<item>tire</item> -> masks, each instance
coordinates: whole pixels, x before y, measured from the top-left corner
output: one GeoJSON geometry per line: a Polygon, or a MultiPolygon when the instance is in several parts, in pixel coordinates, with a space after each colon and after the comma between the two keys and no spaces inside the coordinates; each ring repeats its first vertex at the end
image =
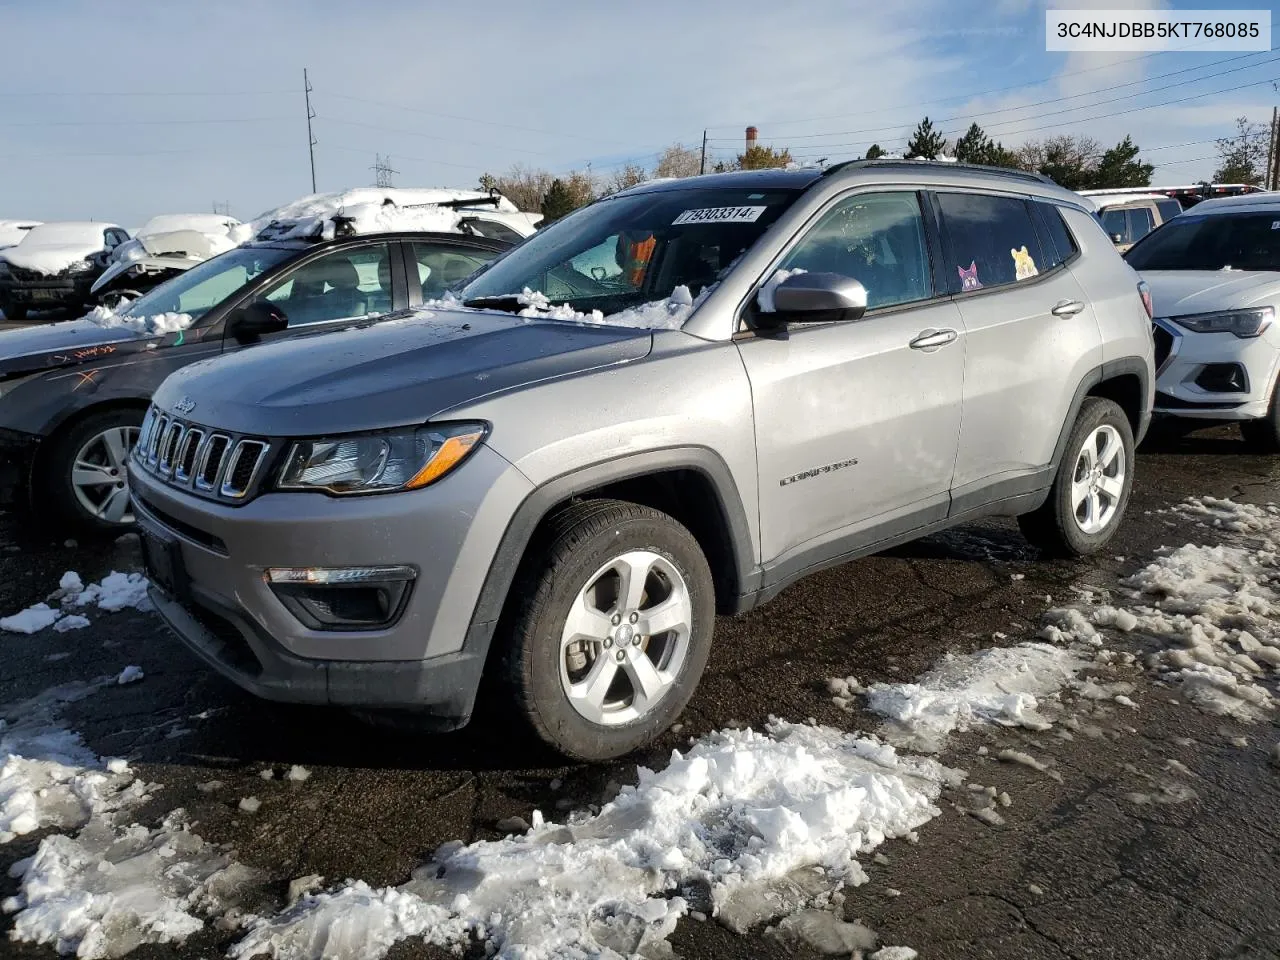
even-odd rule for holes
{"type": "Polygon", "coordinates": [[[42,500],[55,524],[82,534],[97,535],[118,535],[132,529],[133,517],[128,502],[127,471],[118,456],[119,441],[131,443],[137,436],[145,411],[139,408],[116,408],[87,416],[51,439],[39,470],[35,493],[37,501],[42,500]],[[75,472],[78,458],[84,464],[93,464],[97,470],[81,469],[82,474],[95,475],[102,482],[77,486],[75,472]],[[102,509],[96,514],[89,507],[96,502],[102,509]]]}
{"type": "Polygon", "coordinates": [[[1096,553],[1110,541],[1122,520],[1131,492],[1134,464],[1134,445],[1131,425],[1123,410],[1111,400],[1089,396],[1083,403],[1071,432],[1049,496],[1042,507],[1017,519],[1025,537],[1048,555],[1060,557],[1078,557],[1096,553]]]}
{"type": "Polygon", "coordinates": [[[6,302],[0,305],[0,312],[3,312],[6,321],[22,323],[27,319],[28,307],[25,305],[20,305],[6,302]]]}
{"type": "Polygon", "coordinates": [[[1253,450],[1260,453],[1276,453],[1280,452],[1280,397],[1280,385],[1273,392],[1266,416],[1257,419],[1240,421],[1240,430],[1245,443],[1253,450]]]}
{"type": "Polygon", "coordinates": [[[709,564],[690,531],[669,516],[650,508],[614,499],[574,503],[552,518],[545,535],[526,558],[512,594],[519,602],[504,626],[502,675],[520,712],[539,738],[567,758],[596,761],[618,757],[649,743],[675,721],[692,696],[709,656],[715,615],[714,588],[709,564]],[[639,633],[647,624],[646,612],[661,607],[674,627],[651,635],[639,633]],[[628,601],[624,591],[637,572],[645,574],[628,601]],[[580,636],[573,640],[569,616],[576,607],[580,636]],[[651,684],[652,702],[644,702],[641,683],[651,684]]]}

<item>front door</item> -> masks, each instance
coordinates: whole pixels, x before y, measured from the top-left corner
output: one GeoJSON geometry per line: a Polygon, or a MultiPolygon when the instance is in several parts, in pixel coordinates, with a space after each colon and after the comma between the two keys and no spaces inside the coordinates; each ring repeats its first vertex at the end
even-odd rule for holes
{"type": "Polygon", "coordinates": [[[809,565],[897,531],[944,517],[958,443],[965,345],[959,310],[950,301],[935,297],[929,247],[917,193],[895,192],[859,193],[836,200],[781,262],[778,269],[837,273],[859,280],[868,291],[868,310],[861,320],[812,325],[792,324],[788,330],[737,341],[752,388],[759,467],[762,557],[765,563],[809,565]]]}

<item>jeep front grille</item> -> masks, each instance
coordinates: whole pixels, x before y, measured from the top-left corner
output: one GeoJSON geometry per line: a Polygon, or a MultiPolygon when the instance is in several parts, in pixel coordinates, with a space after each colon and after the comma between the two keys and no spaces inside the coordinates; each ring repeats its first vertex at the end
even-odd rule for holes
{"type": "Polygon", "coordinates": [[[272,448],[268,440],[213,430],[206,426],[193,424],[165,413],[152,406],[145,417],[134,456],[135,466],[158,478],[167,485],[184,489],[204,497],[226,501],[243,502],[255,493],[272,448]]]}

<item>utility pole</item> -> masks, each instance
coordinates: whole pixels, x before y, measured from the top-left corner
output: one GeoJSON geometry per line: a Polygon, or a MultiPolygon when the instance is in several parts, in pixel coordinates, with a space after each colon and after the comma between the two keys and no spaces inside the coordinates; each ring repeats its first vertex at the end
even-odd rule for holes
{"type": "Polygon", "coordinates": [[[704,129],[701,152],[700,165],[700,175],[705,173],[706,161],[707,137],[707,130],[704,129]]]}
{"type": "Polygon", "coordinates": [[[212,213],[225,216],[230,216],[230,206],[229,201],[213,201],[212,206],[212,213]]]}
{"type": "Polygon", "coordinates": [[[1267,170],[1263,189],[1270,190],[1275,190],[1280,177],[1277,177],[1276,169],[1277,147],[1280,146],[1277,142],[1278,127],[1280,129],[1280,108],[1273,107],[1273,117],[1271,123],[1268,150],[1267,170]]]}
{"type": "Polygon", "coordinates": [[[380,154],[376,154],[375,164],[371,167],[375,172],[375,186],[383,188],[389,188],[393,187],[391,176],[399,172],[391,169],[389,156],[384,159],[380,154]]]}
{"type": "Polygon", "coordinates": [[[314,154],[314,147],[317,143],[312,132],[312,120],[317,116],[311,107],[310,94],[313,89],[309,82],[307,71],[304,67],[304,91],[306,106],[310,164],[312,193],[316,193],[316,184],[314,154]]]}

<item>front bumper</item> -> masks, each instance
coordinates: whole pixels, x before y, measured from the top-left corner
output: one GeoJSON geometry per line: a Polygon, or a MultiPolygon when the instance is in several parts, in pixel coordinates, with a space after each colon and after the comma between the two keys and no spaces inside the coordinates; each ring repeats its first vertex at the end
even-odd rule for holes
{"type": "Polygon", "coordinates": [[[40,437],[0,427],[0,505],[14,504],[20,501],[30,489],[30,478],[40,437]]]}
{"type": "Polygon", "coordinates": [[[186,646],[213,668],[253,694],[278,701],[417,710],[459,720],[469,716],[494,623],[474,617],[480,591],[511,514],[532,488],[522,474],[487,447],[481,447],[457,473],[421,491],[345,499],[307,493],[269,493],[240,506],[208,501],[168,485],[144,470],[131,471],[130,482],[141,532],[166,540],[183,572],[174,596],[152,587],[157,610],[186,646]],[[303,625],[266,582],[267,567],[339,567],[410,564],[419,572],[401,613],[388,627],[349,631],[315,630],[303,625]]]}
{"type": "Polygon", "coordinates": [[[1241,339],[1229,333],[1194,333],[1167,321],[1157,321],[1158,325],[1172,336],[1172,347],[1158,372],[1155,411],[1157,415],[1212,420],[1248,420],[1266,416],[1280,363],[1280,333],[1270,330],[1255,338],[1241,339]],[[1239,364],[1245,379],[1245,390],[1210,390],[1200,384],[1210,366],[1239,364]]]}
{"type": "Polygon", "coordinates": [[[92,301],[91,288],[99,274],[93,272],[71,276],[54,276],[37,280],[13,278],[6,281],[0,291],[0,297],[12,304],[37,309],[84,304],[92,301]]]}

